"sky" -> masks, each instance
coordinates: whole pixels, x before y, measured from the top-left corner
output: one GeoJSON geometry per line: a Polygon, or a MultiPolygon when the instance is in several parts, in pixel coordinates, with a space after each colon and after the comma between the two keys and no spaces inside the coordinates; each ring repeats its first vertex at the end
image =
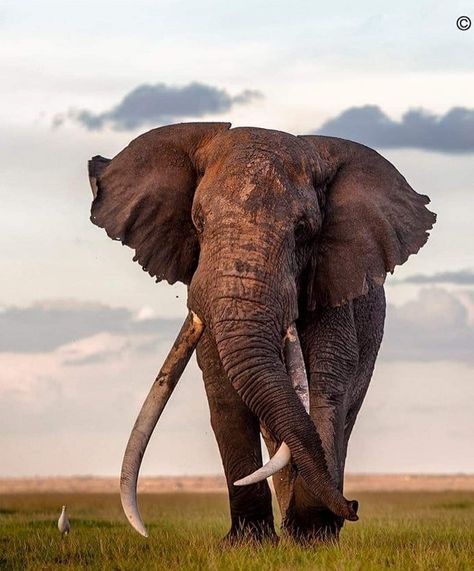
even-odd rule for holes
{"type": "MultiPolygon", "coordinates": [[[[1,271],[0,290],[0,476],[92,474],[118,475],[126,440],[140,406],[186,313],[186,291],[183,285],[157,284],[132,261],[133,251],[112,241],[88,220],[91,199],[86,162],[92,155],[114,156],[136,136],[155,126],[185,121],[222,121],[283,130],[296,134],[321,133],[344,137],[373,146],[394,164],[418,192],[429,195],[438,219],[427,245],[386,280],[388,310],[385,335],[376,370],[349,446],[348,470],[355,472],[474,472],[472,441],[474,426],[474,245],[472,225],[474,166],[474,28],[461,32],[455,20],[464,14],[474,19],[473,2],[402,1],[390,4],[373,1],[347,2],[178,1],[0,1],[0,73],[2,78],[0,116],[1,271]]],[[[144,474],[214,474],[222,471],[212,432],[200,373],[193,359],[165,411],[144,460],[144,474]]]]}

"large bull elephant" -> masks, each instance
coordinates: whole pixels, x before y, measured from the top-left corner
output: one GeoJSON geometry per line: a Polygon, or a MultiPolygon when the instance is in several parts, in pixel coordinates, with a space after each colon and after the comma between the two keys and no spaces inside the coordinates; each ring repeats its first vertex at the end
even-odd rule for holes
{"type": "Polygon", "coordinates": [[[136,486],[141,459],[158,418],[195,347],[202,371],[214,430],[227,479],[232,523],[228,540],[275,538],[271,494],[266,478],[273,474],[285,532],[298,540],[337,539],[344,520],[357,520],[357,503],[343,496],[344,467],[348,441],[371,377],[383,333],[385,307],[384,278],[425,243],[436,217],[425,206],[430,200],[414,191],[393,165],[372,149],[347,140],[320,136],[295,136],[282,132],[258,128],[231,128],[229,123],[186,123],[156,128],[136,138],[111,161],[96,155],[88,165],[94,197],[91,220],[111,237],[136,250],[134,259],[155,279],[187,283],[189,314],[144,404],[131,433],[122,467],[121,494],[125,513],[136,530],[147,535],[136,505],[136,486]],[[263,468],[259,433],[263,434],[273,460],[263,468]]]}

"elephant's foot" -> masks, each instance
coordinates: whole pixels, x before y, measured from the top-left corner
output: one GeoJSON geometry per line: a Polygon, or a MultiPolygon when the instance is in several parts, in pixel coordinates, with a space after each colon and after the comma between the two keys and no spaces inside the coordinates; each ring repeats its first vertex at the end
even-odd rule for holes
{"type": "Polygon", "coordinates": [[[223,543],[228,546],[234,546],[242,544],[259,544],[265,542],[269,542],[275,544],[278,542],[278,537],[274,530],[273,517],[270,519],[239,518],[232,518],[232,525],[230,530],[223,540],[223,543]]]}
{"type": "Polygon", "coordinates": [[[286,517],[282,525],[282,530],[284,534],[299,543],[306,545],[323,544],[337,544],[339,540],[339,534],[344,522],[343,518],[337,516],[327,509],[321,508],[314,508],[300,513],[293,513],[286,517]]]}

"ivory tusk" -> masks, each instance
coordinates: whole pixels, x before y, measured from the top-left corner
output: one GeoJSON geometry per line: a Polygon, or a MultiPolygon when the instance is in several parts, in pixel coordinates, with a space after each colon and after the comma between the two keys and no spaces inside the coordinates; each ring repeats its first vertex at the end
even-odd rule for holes
{"type": "MultiPolygon", "coordinates": [[[[284,339],[284,354],[286,366],[294,389],[308,414],[309,414],[309,386],[302,352],[295,324],[293,323],[288,329],[284,339]]],[[[257,483],[273,475],[287,465],[291,460],[291,453],[289,448],[285,442],[282,443],[276,452],[266,464],[251,474],[234,482],[235,486],[243,486],[257,483]]]]}
{"type": "Polygon", "coordinates": [[[141,462],[149,440],[165,406],[186,366],[202,334],[204,327],[203,322],[191,311],[187,317],[166,359],[143,404],[130,435],[123,459],[120,482],[120,492],[123,509],[132,527],[144,537],[148,537],[148,533],[144,525],[139,512],[137,502],[137,483],[141,462]]]}
{"type": "Polygon", "coordinates": [[[289,448],[284,441],[282,443],[276,452],[268,462],[263,466],[249,475],[234,482],[234,486],[244,486],[253,484],[264,480],[271,476],[286,466],[291,461],[291,453],[289,448]]]}

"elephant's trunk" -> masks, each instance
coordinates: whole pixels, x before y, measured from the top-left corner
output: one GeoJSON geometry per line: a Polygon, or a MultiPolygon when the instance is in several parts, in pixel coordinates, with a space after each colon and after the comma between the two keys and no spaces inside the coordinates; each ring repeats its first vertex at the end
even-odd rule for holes
{"type": "MultiPolygon", "coordinates": [[[[280,441],[285,442],[288,446],[296,466],[309,487],[333,513],[350,520],[357,520],[356,504],[345,499],[332,480],[328,470],[320,437],[311,419],[293,388],[283,361],[281,346],[281,340],[273,324],[269,324],[265,316],[254,315],[236,319],[228,318],[212,324],[212,331],[215,337],[219,354],[226,374],[244,402],[280,441]],[[246,325],[242,326],[242,321],[249,321],[246,325]],[[244,326],[246,334],[242,334],[244,326]]],[[[238,316],[246,314],[237,309],[238,316]]]]}
{"type": "Polygon", "coordinates": [[[166,404],[186,366],[204,330],[204,325],[194,313],[190,312],[183,325],[142,407],[132,430],[123,459],[120,482],[120,490],[122,506],[127,517],[132,526],[144,537],[149,536],[142,521],[137,504],[137,483],[140,466],[148,442],[166,404]]]}
{"type": "MultiPolygon", "coordinates": [[[[310,402],[308,379],[303,356],[295,323],[293,323],[288,329],[284,339],[284,355],[286,367],[294,390],[302,403],[308,415],[310,402]]],[[[269,461],[262,467],[245,477],[235,482],[234,485],[239,486],[244,486],[254,484],[270,477],[290,463],[291,459],[291,451],[286,443],[284,441],[269,461]]]]}

